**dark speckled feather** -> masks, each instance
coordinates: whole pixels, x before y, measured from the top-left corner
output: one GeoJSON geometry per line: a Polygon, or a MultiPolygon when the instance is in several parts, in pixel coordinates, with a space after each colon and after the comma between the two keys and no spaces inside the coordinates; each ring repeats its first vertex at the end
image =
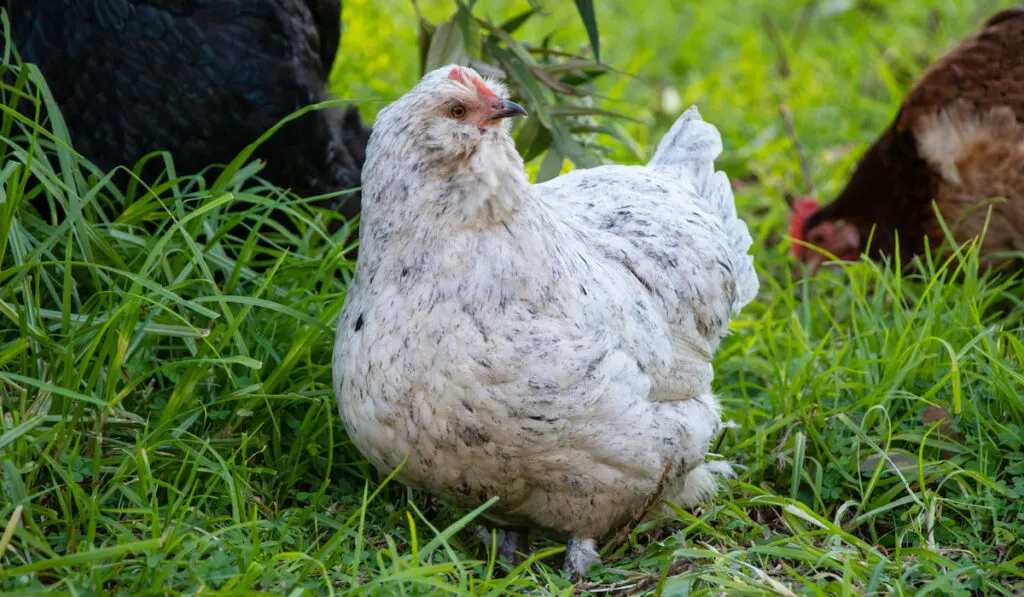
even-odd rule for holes
{"type": "MultiPolygon", "coordinates": [[[[62,110],[76,149],[103,169],[133,164],[147,153],[165,149],[173,155],[178,172],[194,173],[212,164],[225,164],[291,111],[328,98],[325,86],[340,39],[340,0],[7,0],[15,44],[23,59],[38,64],[62,110]]],[[[255,156],[268,162],[262,177],[305,196],[359,186],[362,146],[368,133],[342,109],[316,111],[288,124],[264,144],[255,156]]],[[[350,216],[358,212],[358,199],[343,210],[350,216]]]]}

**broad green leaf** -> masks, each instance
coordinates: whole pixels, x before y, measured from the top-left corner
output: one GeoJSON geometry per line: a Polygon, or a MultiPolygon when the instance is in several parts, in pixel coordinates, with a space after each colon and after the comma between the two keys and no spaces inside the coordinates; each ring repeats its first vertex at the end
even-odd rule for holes
{"type": "Polygon", "coordinates": [[[564,159],[564,156],[559,152],[557,148],[551,148],[545,156],[538,171],[536,182],[540,183],[555,178],[560,174],[564,159]]]}
{"type": "Polygon", "coordinates": [[[453,18],[459,27],[463,37],[463,42],[462,46],[467,56],[473,59],[480,59],[482,52],[482,40],[480,26],[476,19],[472,15],[469,8],[461,2],[459,2],[457,11],[453,18]]]}
{"type": "Polygon", "coordinates": [[[496,43],[490,42],[488,46],[492,55],[499,60],[505,69],[519,85],[532,117],[538,118],[544,126],[550,128],[552,124],[544,92],[531,72],[516,55],[500,47],[496,43]]]}
{"type": "Polygon", "coordinates": [[[452,20],[441,24],[437,27],[431,40],[426,59],[425,71],[429,72],[448,64],[467,64],[469,58],[464,46],[464,39],[462,31],[458,25],[452,20]]]}
{"type": "Polygon", "coordinates": [[[593,0],[575,0],[575,4],[586,29],[593,51],[595,61],[600,62],[600,42],[596,17],[593,4],[593,0]]]}
{"type": "Polygon", "coordinates": [[[533,159],[545,151],[551,146],[552,141],[552,137],[550,133],[541,123],[539,119],[527,118],[522,126],[516,139],[517,150],[523,158],[527,162],[533,159]]]}
{"type": "Polygon", "coordinates": [[[565,105],[552,106],[549,110],[552,116],[578,116],[597,115],[628,120],[638,123],[643,123],[643,121],[617,112],[602,109],[583,106],[565,105]]]}
{"type": "Polygon", "coordinates": [[[579,168],[590,168],[597,165],[597,161],[595,157],[584,149],[572,136],[569,132],[560,126],[555,126],[550,129],[552,134],[554,147],[558,149],[565,157],[569,159],[579,168]]]}
{"type": "Polygon", "coordinates": [[[532,15],[536,14],[536,9],[531,8],[511,18],[499,26],[504,31],[509,34],[513,33],[521,27],[532,15]]]}
{"type": "Polygon", "coordinates": [[[590,132],[609,135],[620,142],[637,160],[642,163],[647,161],[647,156],[643,149],[629,134],[622,125],[614,121],[608,121],[606,125],[588,126],[575,126],[571,129],[573,133],[582,132],[590,132]]]}

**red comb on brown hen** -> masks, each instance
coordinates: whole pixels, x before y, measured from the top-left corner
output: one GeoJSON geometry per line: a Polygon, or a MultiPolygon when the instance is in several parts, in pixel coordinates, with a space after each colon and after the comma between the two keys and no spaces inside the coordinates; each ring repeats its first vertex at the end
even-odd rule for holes
{"type": "MultiPolygon", "coordinates": [[[[959,244],[986,232],[981,247],[983,253],[1024,250],[1024,124],[1024,8],[1013,8],[997,13],[928,68],[907,94],[893,122],[865,153],[844,189],[832,203],[818,208],[810,202],[795,201],[790,236],[817,245],[842,259],[854,259],[863,251],[870,236],[872,257],[893,256],[897,248],[905,262],[923,252],[926,243],[937,248],[946,237],[932,207],[933,201],[959,244]],[[993,214],[985,230],[989,205],[993,214]]],[[[819,252],[794,245],[792,255],[815,266],[823,259],[819,252]]]]}
{"type": "MultiPolygon", "coordinates": [[[[789,236],[794,239],[806,242],[804,235],[804,227],[808,218],[818,210],[819,204],[815,199],[807,197],[802,197],[794,201],[792,207],[792,211],[789,217],[789,236]]],[[[800,243],[794,242],[791,246],[790,251],[793,256],[799,259],[803,260],[808,253],[808,248],[800,243]]]]}

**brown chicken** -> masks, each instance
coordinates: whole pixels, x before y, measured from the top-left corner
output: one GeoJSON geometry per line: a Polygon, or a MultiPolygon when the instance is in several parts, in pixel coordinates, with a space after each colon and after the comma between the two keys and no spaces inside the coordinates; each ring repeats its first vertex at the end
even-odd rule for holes
{"type": "MultiPolygon", "coordinates": [[[[1024,7],[1000,11],[928,68],[909,92],[891,125],[865,153],[846,187],[832,203],[819,209],[815,200],[804,198],[794,203],[790,224],[790,236],[817,246],[842,260],[854,260],[867,249],[871,257],[894,256],[897,247],[904,263],[924,251],[926,240],[934,249],[946,238],[932,204],[933,200],[958,244],[986,232],[980,250],[986,254],[1024,250],[1024,7]]],[[[792,254],[815,270],[827,257],[818,251],[793,242],[792,254]]]]}

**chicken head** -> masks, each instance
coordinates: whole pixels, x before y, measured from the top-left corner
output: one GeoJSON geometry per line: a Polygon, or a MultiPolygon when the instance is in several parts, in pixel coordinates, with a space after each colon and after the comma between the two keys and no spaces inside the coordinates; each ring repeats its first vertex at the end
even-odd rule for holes
{"type": "Polygon", "coordinates": [[[417,124],[424,133],[423,141],[428,148],[441,152],[438,156],[454,160],[462,159],[476,152],[481,143],[489,139],[494,140],[507,131],[507,126],[503,126],[509,117],[527,116],[526,110],[514,102],[504,99],[506,92],[504,85],[496,81],[486,81],[470,69],[456,66],[437,84],[432,93],[407,109],[415,110],[417,124]]]}
{"type": "MultiPolygon", "coordinates": [[[[793,239],[814,245],[844,261],[854,261],[858,259],[861,249],[861,235],[855,226],[842,219],[826,220],[807,229],[807,222],[818,210],[818,202],[812,198],[804,197],[794,201],[789,221],[790,225],[789,234],[793,239]]],[[[809,266],[809,275],[814,275],[828,256],[802,244],[794,242],[791,246],[791,255],[809,266]]]]}

